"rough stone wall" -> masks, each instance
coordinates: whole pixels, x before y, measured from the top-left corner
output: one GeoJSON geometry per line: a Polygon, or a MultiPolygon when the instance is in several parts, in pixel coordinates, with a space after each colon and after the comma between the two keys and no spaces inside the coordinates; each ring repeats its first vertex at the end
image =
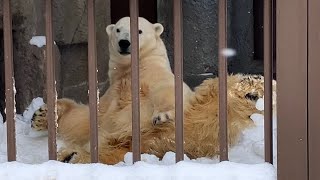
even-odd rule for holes
{"type": "MultiPolygon", "coordinates": [[[[87,69],[87,11],[86,0],[69,0],[65,1],[55,0],[53,2],[54,39],[57,45],[55,46],[56,58],[57,91],[59,97],[67,97],[74,98],[79,101],[85,103],[87,102],[87,90],[88,88],[86,83],[88,78],[87,69]]],[[[15,78],[17,92],[16,96],[17,108],[17,112],[21,113],[32,100],[34,98],[40,96],[42,97],[45,92],[45,47],[39,48],[29,44],[29,40],[34,36],[45,35],[45,21],[44,16],[45,4],[45,0],[11,0],[13,23],[13,38],[15,78]]],[[[107,36],[105,32],[105,28],[110,22],[110,4],[109,0],[96,0],[96,28],[97,46],[98,76],[99,84],[102,92],[107,88],[108,53],[107,36]]],[[[0,18],[2,18],[2,0],[0,0],[0,18]]],[[[3,68],[3,54],[0,59],[0,68],[3,68]]],[[[0,93],[3,94],[3,81],[1,81],[0,93]]],[[[3,109],[3,97],[0,97],[2,100],[0,110],[3,109]]],[[[0,24],[0,29],[3,29],[2,20],[0,24]]],[[[3,79],[3,71],[1,71],[1,79],[3,79]]]]}
{"type": "MultiPolygon", "coordinates": [[[[88,87],[87,78],[87,13],[86,0],[54,0],[53,4],[55,40],[57,44],[55,48],[57,56],[57,89],[59,97],[69,97],[84,103],[88,102],[87,91],[88,87]]],[[[44,49],[29,45],[31,37],[37,35],[45,35],[44,6],[45,0],[12,0],[15,75],[17,92],[16,99],[18,112],[22,112],[35,96],[43,96],[45,84],[45,66],[44,49]]],[[[207,78],[216,76],[218,71],[218,7],[217,0],[204,1],[190,0],[183,0],[184,56],[184,79],[192,88],[207,78]]],[[[230,58],[228,63],[229,73],[241,72],[246,73],[262,73],[262,61],[254,61],[253,56],[253,15],[252,10],[253,0],[238,0],[234,1],[228,0],[228,46],[237,50],[237,56],[230,58]]],[[[99,88],[102,94],[108,86],[107,72],[108,68],[108,48],[105,28],[110,22],[110,0],[96,0],[96,27],[99,88]]],[[[158,0],[158,21],[164,25],[165,29],[163,37],[168,49],[169,58],[173,68],[173,36],[172,13],[172,0],[158,0]]],[[[0,82],[0,111],[3,110],[3,71],[3,54],[0,58],[1,77],[0,82]]],[[[0,0],[0,18],[2,18],[2,0],[0,0]]],[[[0,31],[4,25],[0,20],[0,31]]]]}
{"type": "MultiPolygon", "coordinates": [[[[191,0],[183,0],[183,28],[184,66],[184,79],[189,86],[194,87],[201,83],[205,78],[217,76],[218,72],[218,0],[203,1],[191,0]]],[[[228,47],[236,50],[237,54],[235,57],[229,58],[228,65],[229,74],[238,72],[245,73],[262,73],[262,61],[255,61],[253,58],[253,37],[253,15],[252,11],[253,5],[253,0],[238,0],[234,1],[228,0],[228,47]]],[[[168,48],[169,58],[173,68],[173,23],[172,19],[173,15],[172,10],[172,0],[158,0],[158,19],[160,23],[164,24],[165,30],[163,37],[168,48]]]]}
{"type": "MultiPolygon", "coordinates": [[[[210,1],[183,0],[183,35],[184,69],[184,80],[189,86],[194,87],[208,77],[207,73],[217,73],[217,65],[216,61],[217,57],[217,35],[218,31],[217,26],[217,13],[218,5],[216,0],[210,1]]],[[[158,21],[164,25],[165,29],[163,37],[168,50],[168,55],[173,69],[174,65],[173,54],[173,9],[171,0],[158,0],[158,21]]]]}
{"type": "Polygon", "coordinates": [[[228,15],[229,17],[228,22],[229,20],[228,37],[229,35],[228,41],[229,47],[233,48],[237,51],[237,55],[231,58],[230,58],[228,70],[232,73],[244,73],[263,74],[263,60],[254,60],[254,35],[253,2],[255,0],[240,0],[232,1],[234,0],[229,0],[229,11],[228,15]]]}

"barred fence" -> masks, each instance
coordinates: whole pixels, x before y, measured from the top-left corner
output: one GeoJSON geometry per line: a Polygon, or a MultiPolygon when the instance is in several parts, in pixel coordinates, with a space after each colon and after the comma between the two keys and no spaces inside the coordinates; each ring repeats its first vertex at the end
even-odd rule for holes
{"type": "MultiPolygon", "coordinates": [[[[320,101],[318,94],[320,87],[317,78],[320,74],[316,67],[320,67],[319,61],[320,33],[320,25],[316,18],[320,16],[320,2],[316,0],[283,0],[279,1],[273,0],[264,0],[264,51],[265,103],[264,118],[265,128],[264,132],[265,138],[265,161],[273,164],[272,129],[272,93],[273,57],[277,58],[278,125],[278,179],[303,180],[317,180],[320,176],[320,172],[315,169],[320,166],[320,144],[316,137],[320,135],[318,131],[320,127],[319,116],[317,112],[320,101]]],[[[10,0],[3,0],[4,47],[5,61],[5,87],[8,151],[8,161],[16,161],[16,148],[14,114],[14,79],[12,39],[12,22],[10,6],[10,0]]],[[[174,25],[174,53],[175,95],[176,151],[176,162],[183,160],[184,149],[183,144],[183,99],[182,95],[183,69],[182,22],[182,0],[172,0],[173,5],[174,25]]],[[[90,141],[91,159],[93,163],[98,161],[97,90],[97,67],[95,27],[95,0],[87,0],[88,14],[88,53],[90,125],[90,141]]],[[[55,77],[55,55],[53,49],[52,0],[46,0],[46,25],[47,91],[47,105],[49,160],[56,160],[57,156],[56,139],[56,123],[55,104],[56,100],[55,77]]],[[[140,161],[140,135],[139,82],[138,21],[139,11],[138,0],[130,0],[132,59],[132,140],[133,162],[140,161]]],[[[220,161],[228,160],[227,123],[227,58],[219,52],[219,115],[220,161]]],[[[227,0],[219,0],[219,51],[227,47],[227,0]]]]}

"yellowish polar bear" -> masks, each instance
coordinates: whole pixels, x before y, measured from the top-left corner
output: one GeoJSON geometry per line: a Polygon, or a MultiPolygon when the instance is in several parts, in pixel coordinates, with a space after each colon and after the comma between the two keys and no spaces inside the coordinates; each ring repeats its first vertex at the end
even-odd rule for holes
{"type": "MultiPolygon", "coordinates": [[[[143,153],[151,153],[161,157],[168,151],[175,151],[175,145],[174,138],[175,134],[174,123],[174,76],[170,67],[165,46],[160,37],[163,31],[163,27],[160,23],[152,24],[143,18],[139,18],[139,45],[140,83],[141,135],[142,141],[141,148],[143,153]]],[[[99,159],[101,163],[114,164],[123,161],[124,154],[131,151],[132,126],[131,119],[131,94],[130,17],[124,17],[115,24],[109,25],[106,29],[109,39],[109,49],[110,53],[109,70],[110,87],[100,99],[98,116],[99,138],[99,159]]],[[[218,127],[218,79],[208,79],[193,91],[184,83],[184,111],[185,153],[191,158],[216,156],[219,152],[218,127]]],[[[58,160],[73,163],[90,163],[89,122],[89,109],[87,105],[79,104],[72,100],[64,98],[57,101],[58,125],[58,136],[66,145],[58,151],[58,160]]],[[[228,137],[230,146],[234,144],[243,129],[253,125],[249,116],[257,111],[255,107],[255,101],[263,95],[263,77],[256,76],[233,75],[228,77],[228,137]]],[[[43,106],[33,117],[32,127],[37,130],[47,130],[47,123],[45,117],[47,107],[43,106]]]]}

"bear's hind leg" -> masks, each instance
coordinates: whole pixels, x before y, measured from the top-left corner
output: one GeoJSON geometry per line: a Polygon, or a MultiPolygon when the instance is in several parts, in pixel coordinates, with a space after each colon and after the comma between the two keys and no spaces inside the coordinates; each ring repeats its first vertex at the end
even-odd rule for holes
{"type": "MultiPolygon", "coordinates": [[[[47,130],[48,128],[47,119],[46,114],[47,116],[47,111],[48,109],[46,104],[45,104],[42,106],[36,111],[35,112],[31,120],[31,128],[37,131],[47,130]]],[[[75,107],[77,106],[77,103],[74,101],[70,99],[64,98],[56,100],[58,101],[56,106],[57,110],[58,122],[59,120],[63,114],[75,107]]]]}

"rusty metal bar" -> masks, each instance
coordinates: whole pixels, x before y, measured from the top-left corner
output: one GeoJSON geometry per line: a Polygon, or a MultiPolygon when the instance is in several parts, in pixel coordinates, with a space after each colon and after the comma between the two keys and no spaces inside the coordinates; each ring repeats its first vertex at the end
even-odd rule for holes
{"type": "Polygon", "coordinates": [[[98,98],[97,87],[97,63],[96,46],[95,23],[95,0],[88,0],[87,2],[88,14],[88,71],[89,93],[89,100],[90,122],[90,142],[91,162],[93,163],[97,163],[99,159],[98,154],[98,132],[97,109],[98,98]]]}
{"type": "Polygon", "coordinates": [[[273,73],[272,68],[272,59],[273,55],[272,46],[273,48],[272,39],[272,26],[271,22],[272,18],[272,0],[264,0],[264,122],[265,156],[265,161],[271,163],[273,163],[273,145],[272,120],[273,116],[272,115],[272,77],[273,73]]]}
{"type": "Polygon", "coordinates": [[[57,158],[56,135],[56,128],[57,130],[56,121],[56,99],[55,76],[55,58],[53,48],[53,37],[52,14],[52,1],[50,0],[46,0],[46,60],[47,58],[46,67],[46,72],[47,80],[46,78],[47,99],[47,103],[48,109],[47,113],[48,129],[48,142],[49,160],[56,160],[57,158]]]}
{"type": "Polygon", "coordinates": [[[308,144],[309,146],[308,150],[309,154],[309,162],[308,160],[309,168],[309,180],[318,180],[320,176],[320,170],[319,172],[320,162],[320,158],[319,154],[320,150],[320,143],[319,139],[320,133],[320,115],[319,110],[320,98],[319,94],[320,90],[320,86],[319,81],[320,73],[319,69],[320,65],[319,56],[320,58],[320,53],[319,49],[320,45],[320,39],[319,35],[320,29],[320,20],[319,22],[320,13],[319,9],[320,5],[320,0],[309,0],[308,7],[308,144]]]}
{"type": "Polygon", "coordinates": [[[308,94],[308,67],[308,20],[307,16],[308,12],[308,1],[294,0],[276,0],[277,13],[276,22],[277,37],[276,41],[277,55],[277,120],[277,147],[278,151],[277,156],[277,169],[278,173],[277,178],[280,180],[309,180],[308,167],[308,100],[307,102],[308,94]],[[294,163],[290,160],[294,159],[294,163]]]}
{"type": "Polygon", "coordinates": [[[12,40],[13,42],[12,35],[12,20],[11,11],[10,0],[3,0],[3,10],[4,40],[4,50],[5,72],[5,87],[6,107],[6,111],[7,133],[7,155],[8,161],[15,161],[16,159],[16,146],[15,131],[14,110],[15,106],[14,101],[14,74],[13,69],[14,71],[13,62],[13,47],[12,40]]]}
{"type": "Polygon", "coordinates": [[[139,40],[138,27],[139,5],[139,1],[137,0],[130,0],[130,23],[131,45],[131,65],[132,75],[131,73],[132,78],[131,82],[132,102],[132,144],[133,158],[133,162],[136,162],[141,160],[141,155],[140,157],[141,152],[140,145],[140,100],[139,93],[140,95],[139,84],[139,40]]]}
{"type": "Polygon", "coordinates": [[[174,0],[173,3],[173,14],[174,42],[174,63],[175,85],[175,133],[176,155],[176,162],[182,161],[184,158],[184,148],[183,144],[184,140],[183,135],[184,131],[183,130],[183,39],[182,16],[182,1],[180,0],[174,0]]]}
{"type": "Polygon", "coordinates": [[[228,159],[228,143],[227,120],[227,58],[222,52],[227,46],[227,1],[225,0],[219,0],[219,74],[219,128],[219,132],[220,154],[220,161],[227,161],[228,159]]]}

